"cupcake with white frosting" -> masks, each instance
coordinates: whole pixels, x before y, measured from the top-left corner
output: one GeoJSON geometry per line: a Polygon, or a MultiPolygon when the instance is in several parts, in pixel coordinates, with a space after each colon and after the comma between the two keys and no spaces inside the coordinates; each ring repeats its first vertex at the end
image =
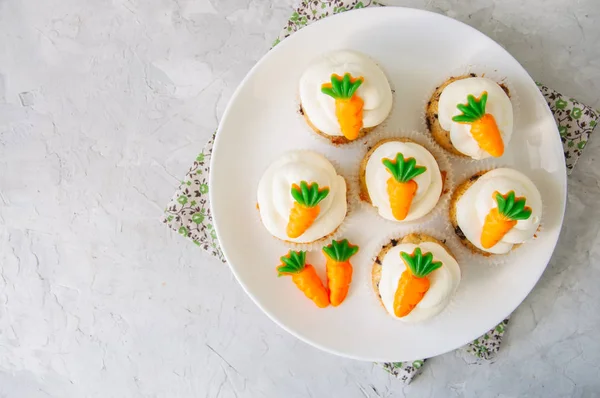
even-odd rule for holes
{"type": "Polygon", "coordinates": [[[359,174],[360,192],[360,199],[375,207],[382,218],[399,223],[415,221],[427,215],[435,208],[443,192],[445,172],[441,171],[437,161],[430,151],[423,146],[407,138],[390,138],[381,140],[371,148],[361,162],[359,174]]]}
{"type": "Polygon", "coordinates": [[[426,120],[428,128],[434,139],[445,149],[458,156],[478,160],[493,157],[499,157],[503,155],[513,133],[513,107],[507,86],[485,77],[478,77],[474,74],[450,78],[435,90],[426,107],[426,120]]]}
{"type": "Polygon", "coordinates": [[[451,300],[459,284],[461,277],[460,267],[451,252],[443,243],[428,235],[417,233],[412,233],[399,240],[392,240],[382,248],[376,258],[372,268],[372,279],[373,287],[383,306],[390,315],[400,320],[412,323],[424,321],[435,316],[445,309],[451,300]]]}
{"type": "Polygon", "coordinates": [[[488,256],[496,254],[505,254],[526,242],[534,238],[540,225],[542,214],[542,201],[540,193],[532,181],[526,176],[520,172],[509,168],[499,168],[493,170],[480,172],[474,175],[457,187],[451,199],[450,212],[450,218],[456,233],[462,243],[473,252],[488,256]]]}
{"type": "Polygon", "coordinates": [[[338,229],[346,216],[348,210],[347,187],[344,177],[338,175],[333,165],[322,155],[312,151],[300,150],[286,153],[270,165],[263,175],[258,185],[257,204],[262,222],[271,235],[283,241],[300,244],[311,243],[331,237],[338,229]]]}
{"type": "Polygon", "coordinates": [[[308,125],[318,134],[328,139],[335,144],[345,144],[362,137],[386,119],[392,109],[392,93],[387,78],[379,67],[367,56],[359,52],[347,50],[341,50],[326,55],[316,60],[309,66],[300,79],[299,90],[301,106],[301,110],[308,125]]]}

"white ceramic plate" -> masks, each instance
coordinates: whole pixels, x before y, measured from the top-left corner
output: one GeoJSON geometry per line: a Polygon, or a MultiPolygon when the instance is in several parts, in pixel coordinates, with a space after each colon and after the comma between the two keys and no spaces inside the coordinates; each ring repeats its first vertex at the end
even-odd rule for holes
{"type": "MultiPolygon", "coordinates": [[[[557,241],[563,218],[566,195],[566,175],[561,141],[551,113],[532,79],[513,57],[488,37],[466,25],[441,15],[414,9],[386,7],[349,12],[328,18],[300,30],[267,53],[245,78],[233,96],[220,124],[211,163],[210,197],[218,239],[234,274],[249,296],[278,324],[297,337],[319,348],[342,356],[371,361],[398,361],[432,357],[459,347],[483,334],[515,309],[529,293],[546,267],[557,241]],[[397,228],[380,220],[372,212],[360,210],[354,213],[347,237],[362,248],[353,261],[355,273],[349,296],[340,307],[319,309],[293,286],[291,278],[278,278],[275,271],[279,257],[287,252],[285,245],[273,239],[261,224],[256,207],[256,188],[263,171],[285,151],[300,148],[314,149],[339,162],[345,175],[356,173],[362,153],[358,145],[351,149],[333,147],[316,139],[297,112],[297,94],[299,78],[311,60],[324,53],[346,47],[367,53],[382,67],[395,91],[394,108],[386,125],[395,130],[424,130],[422,115],[426,98],[438,84],[459,68],[471,64],[483,65],[508,79],[518,94],[520,104],[514,136],[501,162],[524,172],[534,180],[544,199],[543,231],[536,240],[521,247],[511,263],[494,267],[482,260],[461,264],[463,277],[456,296],[446,311],[429,321],[416,325],[407,325],[390,317],[379,303],[370,285],[371,258],[382,238],[397,228]]],[[[325,266],[321,253],[312,253],[308,257],[319,270],[325,266]]]]}

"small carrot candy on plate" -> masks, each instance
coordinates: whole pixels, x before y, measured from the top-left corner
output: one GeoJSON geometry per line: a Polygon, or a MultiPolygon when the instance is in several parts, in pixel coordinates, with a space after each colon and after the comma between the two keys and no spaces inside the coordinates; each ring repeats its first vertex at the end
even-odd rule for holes
{"type": "Polygon", "coordinates": [[[494,246],[516,225],[519,220],[526,220],[531,216],[532,212],[531,208],[525,206],[526,202],[526,197],[516,197],[513,190],[504,195],[496,191],[493,196],[497,204],[497,207],[492,208],[485,219],[481,235],[481,244],[483,248],[488,249],[494,246]]]}
{"type": "Polygon", "coordinates": [[[442,262],[434,262],[432,253],[428,252],[424,254],[418,246],[411,255],[402,251],[400,255],[406,266],[398,282],[398,286],[395,293],[393,306],[395,315],[399,317],[403,317],[409,314],[419,303],[423,298],[429,289],[430,285],[430,281],[428,275],[442,266],[442,262]]]}
{"type": "Polygon", "coordinates": [[[342,132],[346,139],[351,140],[356,140],[363,126],[363,112],[364,102],[362,98],[356,94],[356,90],[364,82],[364,77],[353,78],[350,73],[345,73],[343,77],[336,74],[332,74],[331,79],[331,83],[323,83],[321,91],[335,99],[336,116],[342,132]]]}
{"type": "Polygon", "coordinates": [[[337,306],[343,302],[347,295],[352,278],[353,268],[350,262],[350,258],[358,252],[359,248],[358,246],[350,244],[347,239],[339,241],[333,240],[330,245],[323,247],[323,252],[327,259],[326,266],[330,302],[332,306],[337,306]]]}
{"type": "Polygon", "coordinates": [[[329,304],[329,296],[326,288],[324,287],[313,266],[306,263],[306,251],[289,251],[287,255],[280,258],[282,264],[277,267],[278,276],[291,275],[294,283],[300,290],[320,308],[326,308],[329,304]]]}
{"type": "Polygon", "coordinates": [[[458,104],[457,107],[463,114],[455,116],[451,119],[458,123],[468,124],[472,125],[470,131],[473,137],[477,142],[480,148],[495,157],[499,157],[503,155],[504,151],[504,143],[498,126],[493,115],[486,112],[486,105],[488,96],[488,92],[483,92],[481,96],[477,99],[472,95],[468,95],[466,104],[458,104]]]}
{"type": "Polygon", "coordinates": [[[396,159],[392,160],[387,158],[382,160],[383,163],[392,176],[387,181],[387,191],[390,201],[393,217],[400,221],[404,220],[407,216],[410,210],[411,205],[418,189],[418,185],[414,178],[425,172],[428,168],[421,166],[417,166],[415,158],[404,159],[403,153],[397,153],[396,159]]]}
{"type": "Polygon", "coordinates": [[[319,203],[329,195],[329,188],[327,187],[320,189],[317,183],[313,183],[309,184],[305,181],[301,181],[300,185],[292,184],[291,190],[291,194],[295,201],[289,215],[289,219],[286,230],[288,237],[292,238],[296,238],[300,236],[314,223],[320,212],[320,208],[319,203]]]}

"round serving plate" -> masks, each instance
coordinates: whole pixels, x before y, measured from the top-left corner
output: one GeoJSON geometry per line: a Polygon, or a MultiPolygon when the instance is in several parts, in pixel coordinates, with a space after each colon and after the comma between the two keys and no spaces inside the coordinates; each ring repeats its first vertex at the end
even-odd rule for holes
{"type": "MultiPolygon", "coordinates": [[[[432,357],[454,349],[480,336],[508,315],[522,302],[541,276],[556,245],[563,218],[566,199],[566,171],[561,142],[553,117],[535,83],[519,63],[497,43],[471,27],[445,16],[416,9],[386,7],[357,10],[326,18],[295,33],[266,54],[247,75],[234,94],[221,120],[211,160],[210,197],[217,236],[224,254],[239,283],[260,308],[279,325],[297,337],[328,352],[356,359],[374,361],[398,361],[432,357]],[[294,287],[290,278],[278,278],[275,268],[288,249],[268,233],[261,223],[256,206],[256,189],[261,176],[267,167],[285,151],[297,149],[314,149],[339,164],[341,173],[350,179],[355,175],[366,148],[360,145],[334,147],[314,135],[298,113],[298,83],[302,73],[312,60],[325,53],[340,49],[353,49],[371,56],[385,72],[394,91],[394,107],[384,126],[386,131],[424,131],[423,119],[424,103],[436,86],[458,70],[474,65],[508,81],[518,97],[519,108],[516,117],[513,138],[499,164],[515,168],[527,174],[537,185],[544,201],[543,228],[536,239],[520,247],[506,264],[494,265],[483,257],[461,262],[462,279],[456,295],[446,310],[431,320],[413,325],[396,320],[385,312],[371,288],[371,260],[384,239],[392,234],[400,236],[409,231],[409,227],[396,227],[379,219],[374,213],[357,205],[347,221],[346,237],[362,248],[353,259],[355,274],[346,302],[336,308],[319,309],[294,287]]],[[[444,238],[453,234],[444,211],[432,223],[422,227],[444,238]]],[[[324,258],[316,251],[307,256],[323,276],[324,258]]],[[[453,162],[455,178],[465,177],[470,166],[462,162],[453,162]]]]}

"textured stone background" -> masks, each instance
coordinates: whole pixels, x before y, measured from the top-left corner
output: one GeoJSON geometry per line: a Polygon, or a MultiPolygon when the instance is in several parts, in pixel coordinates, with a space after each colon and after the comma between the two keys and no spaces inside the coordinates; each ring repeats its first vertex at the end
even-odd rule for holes
{"type": "MultiPolygon", "coordinates": [[[[421,377],[407,388],[374,365],[333,357],[306,345],[279,329],[246,297],[228,270],[157,221],[184,173],[212,131],[237,84],[268,48],[291,12],[291,0],[0,0],[0,397],[339,397],[458,396],[481,397],[592,397],[600,391],[600,312],[600,233],[599,137],[593,138],[569,183],[569,203],[565,227],[555,256],[536,288],[515,314],[504,349],[494,365],[474,363],[456,352],[432,359],[421,377]]],[[[600,106],[600,3],[596,0],[565,1],[561,0],[412,0],[392,3],[432,10],[462,20],[498,40],[527,68],[535,79],[596,107],[600,106]]]]}

